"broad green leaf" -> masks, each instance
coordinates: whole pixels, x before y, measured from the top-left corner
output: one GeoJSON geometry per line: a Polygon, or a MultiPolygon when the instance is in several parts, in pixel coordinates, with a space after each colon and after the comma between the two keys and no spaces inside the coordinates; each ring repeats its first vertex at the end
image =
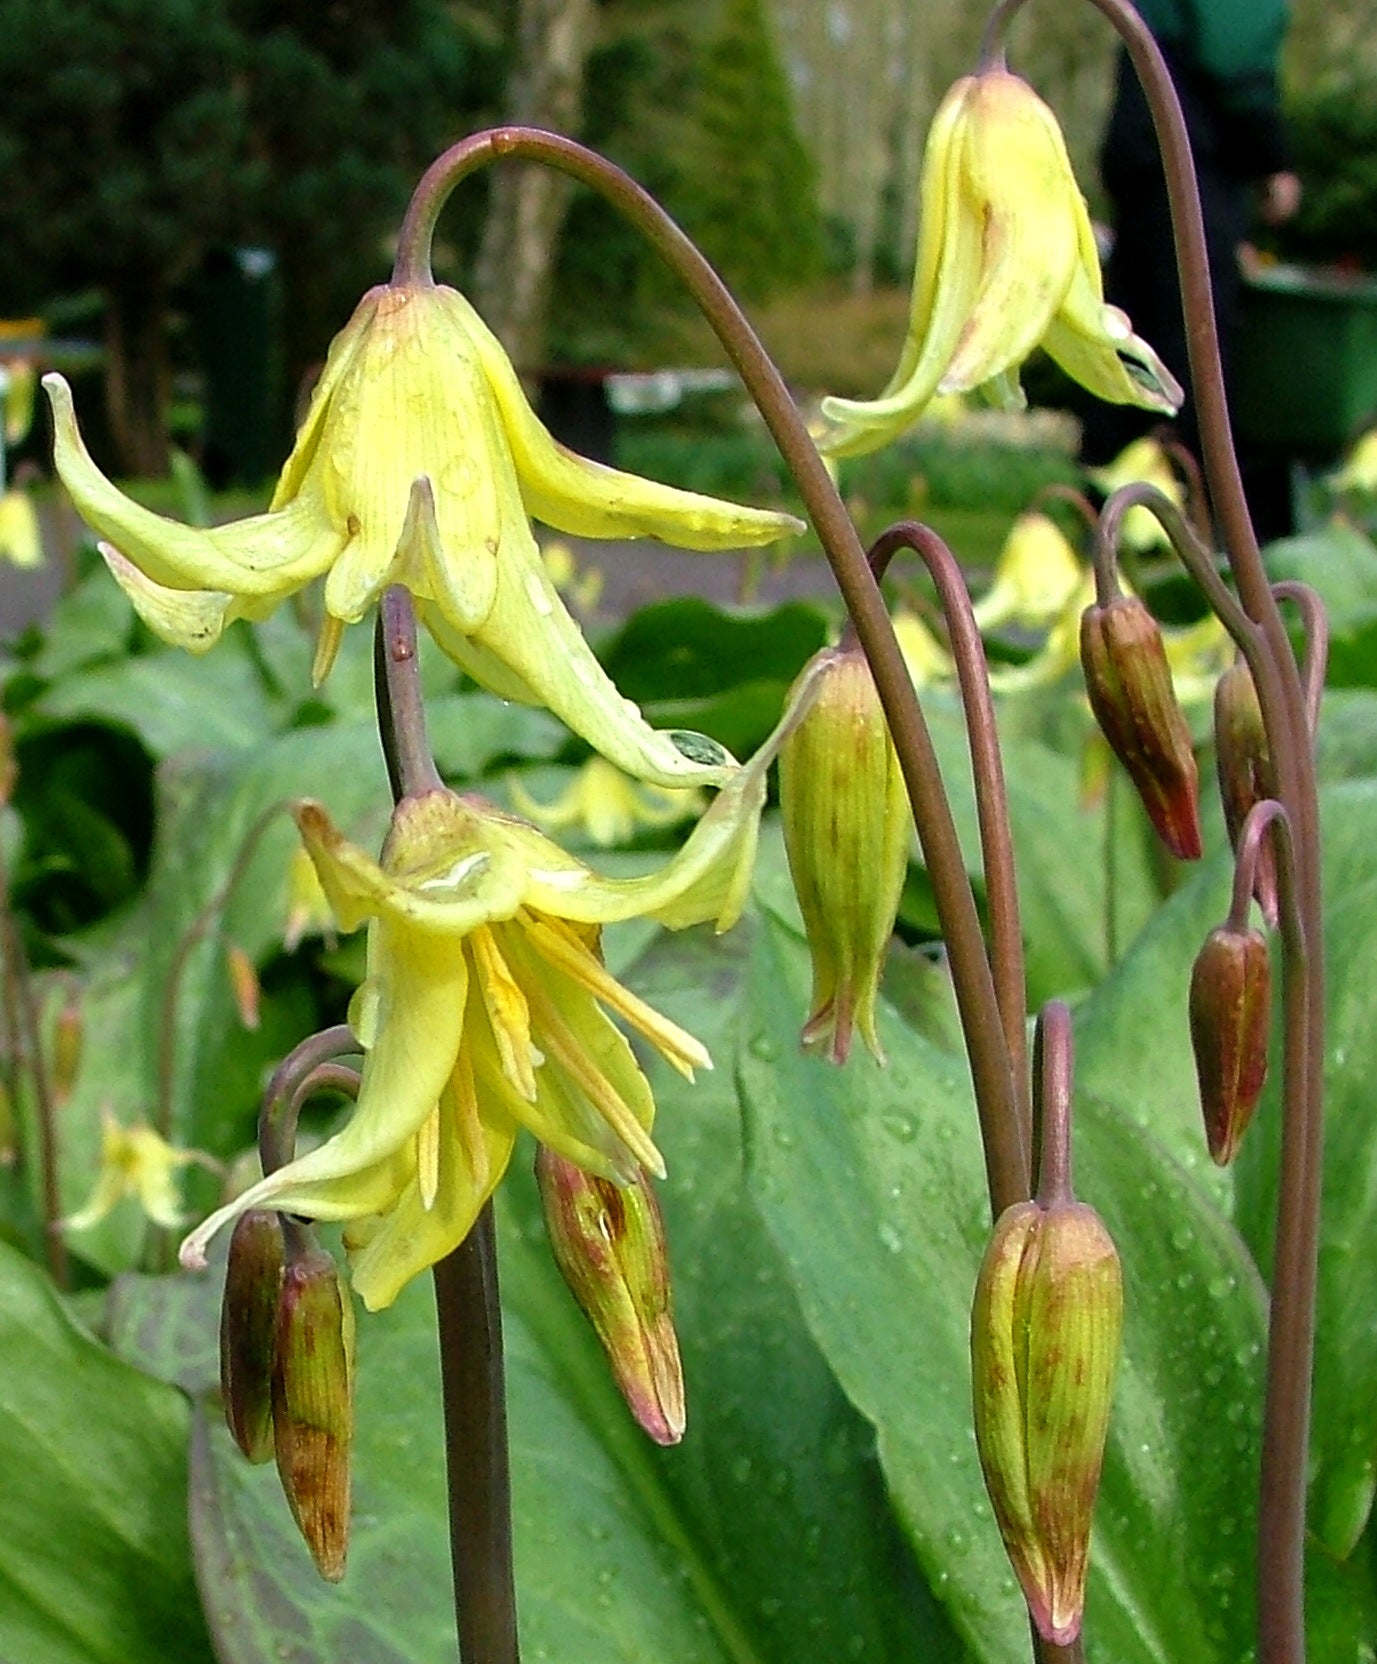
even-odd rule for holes
{"type": "Polygon", "coordinates": [[[0,1244],[0,1353],[7,1361],[0,1379],[0,1575],[0,1657],[24,1664],[210,1664],[211,1654],[191,1571],[185,1523],[187,1403],[178,1391],[150,1379],[105,1350],[67,1316],[40,1271],[0,1244]]]}
{"type": "MultiPolygon", "coordinates": [[[[1377,852],[1372,835],[1377,819],[1377,781],[1354,781],[1322,793],[1327,1009],[1324,1079],[1325,1152],[1312,1419],[1312,1527],[1335,1554],[1346,1557],[1361,1534],[1377,1487],[1377,1198],[1377,1122],[1373,1115],[1373,1082],[1377,1077],[1377,982],[1372,974],[1377,947],[1377,852]]],[[[1264,1266],[1270,1262],[1278,1169],[1282,1060],[1279,1044],[1274,1047],[1270,1077],[1257,1117],[1237,1161],[1238,1224],[1264,1266]]]]}
{"type": "MultiPolygon", "coordinates": [[[[780,1260],[742,1185],[738,1106],[728,1067],[739,994],[740,947],[695,932],[657,945],[634,978],[639,991],[705,1039],[722,1064],[694,1087],[657,1067],[658,1129],[672,1174],[664,1190],[689,1399],[689,1434],[677,1449],[657,1450],[629,1420],[589,1329],[551,1265],[524,1147],[500,1194],[499,1219],[513,1453],[518,1587],[525,1656],[568,1664],[793,1664],[804,1658],[852,1658],[888,1664],[967,1664],[967,1655],[915,1574],[887,1504],[869,1429],[845,1401],[804,1325],[780,1260]]],[[[270,1664],[285,1646],[300,1664],[367,1657],[369,1664],[411,1664],[453,1652],[437,1375],[430,1289],[420,1280],[386,1314],[360,1314],[354,1538],[345,1582],[334,1590],[319,1583],[294,1535],[271,1470],[248,1468],[216,1425],[202,1428],[194,1445],[193,1527],[210,1620],[225,1664],[270,1664]]],[[[197,1348],[175,1306],[193,1300],[210,1323],[215,1290],[145,1278],[121,1284],[115,1332],[152,1366],[180,1371],[197,1348]]]]}
{"type": "Polygon", "coordinates": [[[788,602],[768,611],[725,610],[694,597],[682,597],[646,606],[632,616],[616,636],[599,650],[603,665],[625,695],[640,703],[704,698],[753,681],[790,682],[810,656],[823,645],[830,630],[826,614],[816,606],[801,602],[788,602]]]}
{"type": "MultiPolygon", "coordinates": [[[[877,1428],[881,1463],[923,1569],[975,1657],[999,1664],[1027,1656],[1027,1622],[983,1494],[971,1425],[968,1335],[971,1294],[990,1226],[965,1067],[882,1013],[887,1072],[859,1060],[841,1072],[798,1052],[796,1037],[806,981],[801,953],[777,926],[763,929],[746,1001],[747,1043],[739,1061],[753,1192],[788,1262],[808,1321],[849,1397],[877,1428]]],[[[1263,1318],[1260,1291],[1243,1247],[1159,1148],[1109,1104],[1079,1102],[1075,1153],[1079,1194],[1101,1212],[1121,1251],[1126,1287],[1126,1332],[1094,1540],[1086,1624],[1088,1664],[1238,1664],[1251,1643],[1253,1529],[1248,1500],[1255,1493],[1263,1318]]]]}

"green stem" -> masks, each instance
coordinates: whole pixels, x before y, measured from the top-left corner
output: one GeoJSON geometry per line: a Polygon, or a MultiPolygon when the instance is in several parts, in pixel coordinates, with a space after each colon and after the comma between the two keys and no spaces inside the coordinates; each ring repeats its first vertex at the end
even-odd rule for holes
{"type": "Polygon", "coordinates": [[[1030,1194],[1029,1168],[1020,1136],[1016,1086],[974,898],[928,729],[881,595],[850,517],[781,376],[716,272],[663,209],[620,170],[568,138],[534,129],[504,126],[468,138],[445,153],[428,169],[411,201],[399,237],[393,283],[430,285],[430,252],[435,223],[451,190],[469,174],[505,156],[540,161],[597,190],[641,231],[690,291],[746,385],[798,486],[869,662],[905,778],[947,948],[979,1112],[992,1210],[996,1213],[1030,1194]]]}
{"type": "MultiPolygon", "coordinates": [[[[495,1222],[489,1201],[461,1245],[433,1266],[441,1370],[456,1626],[461,1664],[518,1664],[519,1646],[513,1557],[504,1362],[495,1222]]],[[[375,688],[379,731],[394,802],[443,788],[428,746],[419,677],[415,615],[409,591],[394,585],[383,594],[375,635],[375,688]]]]}
{"type": "Polygon", "coordinates": [[[1044,1208],[1071,1203],[1074,1199],[1072,1176],[1072,1090],[1073,1056],[1070,1009],[1061,1001],[1050,1001],[1042,1008],[1037,1020],[1034,1048],[1035,1121],[1037,1132],[1037,1203],[1044,1208]]]}

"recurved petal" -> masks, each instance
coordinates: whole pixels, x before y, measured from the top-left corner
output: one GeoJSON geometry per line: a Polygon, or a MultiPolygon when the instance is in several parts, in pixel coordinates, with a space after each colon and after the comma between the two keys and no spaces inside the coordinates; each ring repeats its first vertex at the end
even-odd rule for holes
{"type": "Polygon", "coordinates": [[[310,504],[290,503],[281,509],[212,529],[189,527],[150,512],[123,495],[96,467],[79,436],[69,387],[59,374],[43,378],[53,408],[55,465],[81,517],[156,582],[166,585],[280,599],[328,568],[346,541],[310,504]]]}
{"type": "Polygon", "coordinates": [[[1172,414],[1180,407],[1184,394],[1180,385],[1149,344],[1133,334],[1130,320],[1120,309],[1103,303],[1097,273],[1092,279],[1082,259],[1059,311],[1051,320],[1043,339],[1044,350],[1075,380],[1106,402],[1127,403],[1172,414]]]}
{"type": "Polygon", "coordinates": [[[506,550],[496,602],[481,631],[469,638],[436,605],[424,604],[419,613],[442,649],[476,679],[502,697],[545,707],[608,760],[640,781],[672,788],[721,784],[738,766],[724,750],[710,761],[696,760],[678,748],[667,732],[652,729],[633,702],[624,698],[602,668],[546,573],[532,539],[529,553],[518,546],[506,550]]]}
{"type": "Polygon", "coordinates": [[[197,654],[206,652],[215,644],[234,615],[235,596],[223,591],[174,589],[154,582],[109,543],[102,540],[97,546],[110,571],[140,617],[159,639],[197,654]]]}
{"type": "Polygon", "coordinates": [[[415,1172],[414,1136],[434,1109],[455,1067],[462,1034],[468,977],[463,954],[457,945],[382,923],[370,944],[370,978],[377,990],[376,1028],[364,1062],[358,1100],[347,1124],[325,1143],[281,1167],[205,1220],[182,1244],[181,1261],[188,1269],[203,1266],[206,1245],[218,1230],[250,1208],[264,1207],[321,1220],[350,1220],[386,1212],[415,1172]]]}
{"type": "Polygon", "coordinates": [[[483,819],[466,810],[451,793],[438,792],[407,801],[393,818],[393,839],[402,825],[417,839],[426,839],[435,859],[420,859],[395,877],[343,836],[318,802],[302,799],[293,810],[304,843],[342,930],[353,931],[367,918],[384,919],[418,934],[458,939],[480,924],[511,916],[524,899],[525,876],[505,841],[487,836],[483,819]]]}
{"type": "Polygon", "coordinates": [[[743,506],[661,484],[586,459],[556,443],[529,406],[506,352],[466,301],[456,296],[468,314],[473,341],[499,408],[516,466],[527,511],[534,517],[571,535],[604,538],[655,538],[690,549],[715,550],[767,543],[804,529],[792,515],[743,506]]]}

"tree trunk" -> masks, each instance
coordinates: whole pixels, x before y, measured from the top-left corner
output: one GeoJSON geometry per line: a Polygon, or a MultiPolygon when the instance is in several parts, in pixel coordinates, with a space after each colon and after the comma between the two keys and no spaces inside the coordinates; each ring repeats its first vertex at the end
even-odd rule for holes
{"type": "Polygon", "coordinates": [[[169,450],[166,417],[170,386],[170,372],[166,336],[166,294],[160,277],[136,271],[110,284],[105,291],[106,411],[120,471],[136,477],[162,477],[169,471],[169,450]]]}
{"type": "MultiPolygon", "coordinates": [[[[543,361],[547,304],[552,270],[571,190],[571,181],[546,168],[504,162],[492,172],[490,204],[474,273],[474,302],[524,375],[538,370],[543,361]]],[[[517,15],[517,54],[508,101],[509,120],[576,136],[582,121],[584,68],[596,34],[595,0],[519,0],[517,15]]]]}

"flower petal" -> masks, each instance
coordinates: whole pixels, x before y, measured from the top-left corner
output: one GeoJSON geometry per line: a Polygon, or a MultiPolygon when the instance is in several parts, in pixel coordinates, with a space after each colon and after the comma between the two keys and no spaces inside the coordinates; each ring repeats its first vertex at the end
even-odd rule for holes
{"type": "Polygon", "coordinates": [[[193,528],[155,514],[127,498],[96,468],[79,435],[69,386],[59,374],[48,374],[43,382],[53,408],[55,465],[81,517],[158,584],[280,599],[330,567],[347,539],[307,504],[290,503],[283,508],[213,529],[193,528]]]}
{"type": "Polygon", "coordinates": [[[174,589],[155,583],[108,542],[98,542],[99,552],[140,618],[161,640],[200,655],[215,645],[234,615],[236,597],[224,591],[174,589]]]}
{"type": "Polygon", "coordinates": [[[743,506],[657,483],[592,461],[556,443],[530,407],[505,350],[466,300],[456,295],[467,315],[469,330],[503,419],[528,514],[570,535],[600,538],[656,538],[688,549],[719,550],[767,543],[805,528],[792,515],[743,506]]]}

